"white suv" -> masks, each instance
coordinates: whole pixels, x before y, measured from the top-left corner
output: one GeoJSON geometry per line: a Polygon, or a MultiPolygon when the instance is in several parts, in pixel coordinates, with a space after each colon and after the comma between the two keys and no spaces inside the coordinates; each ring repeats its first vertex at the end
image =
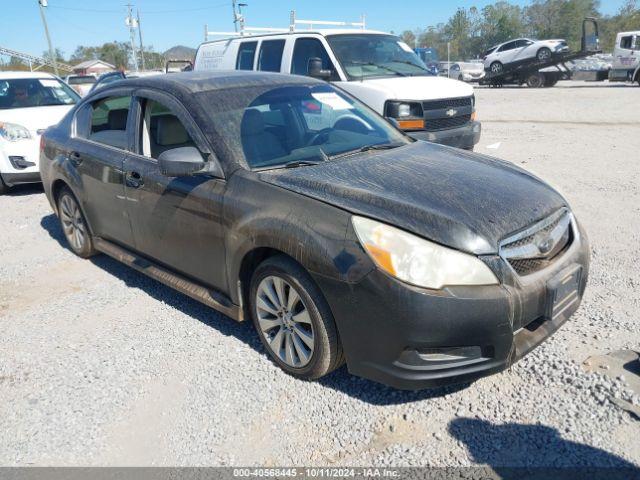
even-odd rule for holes
{"type": "Polygon", "coordinates": [[[202,43],[196,54],[194,70],[258,70],[311,76],[332,82],[396,124],[400,128],[415,138],[471,150],[480,139],[481,125],[476,119],[473,87],[460,81],[434,76],[409,46],[396,36],[377,31],[348,29],[318,29],[242,36],[202,43]]]}
{"type": "Polygon", "coordinates": [[[533,40],[525,38],[510,41],[493,47],[486,52],[483,60],[485,68],[493,73],[501,73],[505,66],[513,66],[519,63],[530,60],[535,59],[540,62],[544,62],[552,59],[554,55],[570,51],[566,41],[562,39],[548,40],[533,40]]]}
{"type": "Polygon", "coordinates": [[[57,77],[46,73],[16,72],[0,72],[0,194],[5,193],[9,187],[19,184],[40,182],[39,165],[39,151],[40,137],[46,128],[57,123],[72,107],[81,98],[69,86],[57,77]]]}

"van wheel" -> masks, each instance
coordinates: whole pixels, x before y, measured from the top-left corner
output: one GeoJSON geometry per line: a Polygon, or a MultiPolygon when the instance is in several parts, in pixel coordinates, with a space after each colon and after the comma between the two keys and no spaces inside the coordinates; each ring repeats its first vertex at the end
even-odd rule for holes
{"type": "Polygon", "coordinates": [[[278,366],[291,375],[303,379],[310,380],[319,378],[333,371],[344,363],[343,353],[333,317],[324,297],[307,272],[296,262],[290,258],[282,255],[269,258],[259,265],[251,279],[250,290],[250,312],[256,329],[264,346],[272,359],[278,366]]]}
{"type": "Polygon", "coordinates": [[[497,74],[502,73],[503,69],[504,68],[502,63],[498,61],[494,61],[490,66],[490,69],[492,73],[497,74]]]}
{"type": "Polygon", "coordinates": [[[541,47],[538,51],[536,55],[537,60],[541,62],[547,61],[551,59],[552,53],[550,49],[546,47],[541,47]]]}
{"type": "Polygon", "coordinates": [[[86,220],[74,195],[69,188],[65,187],[60,191],[57,199],[58,213],[59,218],[64,234],[71,249],[79,257],[86,258],[93,256],[96,252],[93,247],[92,238],[88,228],[86,220]]]}

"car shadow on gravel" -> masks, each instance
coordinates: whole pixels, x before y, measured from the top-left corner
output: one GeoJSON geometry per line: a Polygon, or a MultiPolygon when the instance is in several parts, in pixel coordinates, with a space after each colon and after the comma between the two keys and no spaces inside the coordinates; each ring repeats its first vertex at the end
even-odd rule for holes
{"type": "Polygon", "coordinates": [[[17,185],[10,188],[8,192],[3,195],[10,197],[18,197],[22,196],[35,195],[44,193],[44,190],[42,184],[27,184],[23,185],[17,185]]]}
{"type": "MultiPolygon", "coordinates": [[[[225,336],[233,336],[265,356],[264,361],[268,361],[267,354],[250,322],[239,323],[187,296],[105,255],[98,255],[89,259],[93,264],[122,281],[129,287],[141,290],[151,297],[217,330],[225,336]]],[[[393,405],[446,396],[466,388],[468,384],[418,391],[401,391],[349,374],[347,368],[343,367],[317,381],[322,385],[367,403],[378,405],[393,405]]],[[[53,214],[41,218],[40,225],[50,236],[64,248],[69,249],[57,217],[53,214]]]]}
{"type": "Polygon", "coordinates": [[[466,446],[473,461],[478,464],[489,465],[501,479],[547,479],[551,478],[574,479],[598,479],[617,480],[640,479],[640,468],[618,456],[598,448],[564,439],[556,429],[540,424],[530,425],[514,423],[493,424],[481,419],[460,417],[449,422],[448,430],[451,435],[466,446]]]}

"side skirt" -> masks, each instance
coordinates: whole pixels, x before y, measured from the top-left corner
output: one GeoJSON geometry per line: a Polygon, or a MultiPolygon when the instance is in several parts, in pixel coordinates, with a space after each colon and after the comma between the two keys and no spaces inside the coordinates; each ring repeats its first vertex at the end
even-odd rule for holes
{"type": "Polygon", "coordinates": [[[99,251],[152,278],[228,316],[237,321],[244,321],[243,308],[232,303],[230,299],[220,292],[203,286],[173,272],[168,269],[115,244],[98,237],[94,237],[94,247],[99,251]]]}

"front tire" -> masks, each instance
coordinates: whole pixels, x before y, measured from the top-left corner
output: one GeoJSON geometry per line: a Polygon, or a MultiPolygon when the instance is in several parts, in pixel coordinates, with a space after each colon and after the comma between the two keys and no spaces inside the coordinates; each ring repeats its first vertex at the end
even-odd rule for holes
{"type": "Polygon", "coordinates": [[[91,235],[89,231],[87,223],[76,198],[69,188],[65,187],[60,191],[57,198],[58,214],[63,232],[71,250],[77,255],[82,258],[87,258],[93,256],[96,252],[94,249],[91,235]]]}
{"type": "Polygon", "coordinates": [[[528,87],[533,88],[540,88],[544,86],[545,82],[545,75],[539,72],[537,72],[532,74],[527,78],[526,84],[527,82],[528,87]]]}
{"type": "Polygon", "coordinates": [[[250,287],[250,312],[256,329],[264,346],[272,360],[287,373],[298,378],[309,380],[317,379],[340,367],[344,361],[342,349],[333,317],[324,297],[307,272],[297,263],[288,257],[278,255],[268,259],[258,266],[251,280],[250,287]]]}
{"type": "Polygon", "coordinates": [[[550,49],[546,47],[541,47],[538,51],[536,55],[537,60],[541,62],[543,62],[547,61],[551,59],[552,53],[550,49]]]}

